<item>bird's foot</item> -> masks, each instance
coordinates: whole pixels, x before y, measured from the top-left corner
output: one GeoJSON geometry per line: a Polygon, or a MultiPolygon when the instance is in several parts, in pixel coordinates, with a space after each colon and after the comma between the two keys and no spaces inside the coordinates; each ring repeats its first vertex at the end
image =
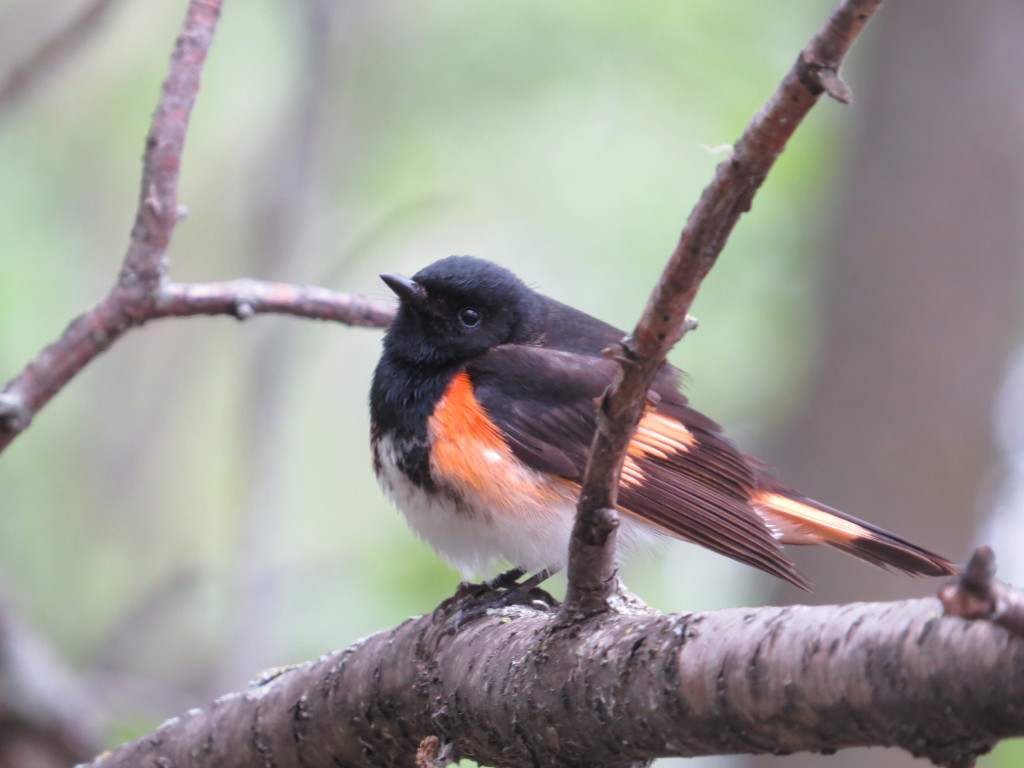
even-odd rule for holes
{"type": "Polygon", "coordinates": [[[552,574],[555,569],[545,569],[519,582],[525,572],[520,569],[512,569],[482,583],[460,583],[454,595],[442,604],[445,609],[455,609],[455,615],[449,626],[449,631],[453,633],[467,623],[485,615],[490,611],[518,604],[538,610],[546,611],[557,605],[557,601],[545,591],[537,587],[552,574]]]}

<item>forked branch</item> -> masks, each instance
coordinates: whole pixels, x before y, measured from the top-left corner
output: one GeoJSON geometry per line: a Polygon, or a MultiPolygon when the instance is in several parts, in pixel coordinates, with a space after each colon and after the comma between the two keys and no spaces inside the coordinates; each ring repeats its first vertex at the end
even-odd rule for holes
{"type": "Polygon", "coordinates": [[[127,252],[116,283],[96,305],[73,320],[64,332],[0,391],[0,452],[28,427],[35,415],[81,370],[128,331],[157,318],[222,314],[244,319],[259,313],[273,312],[371,327],[384,327],[393,313],[391,304],[318,288],[248,280],[212,284],[168,283],[168,248],[179,216],[178,191],[182,155],[191,112],[199,89],[201,72],[219,20],[222,0],[192,0],[172,57],[170,69],[146,142],[140,198],[127,252]]]}

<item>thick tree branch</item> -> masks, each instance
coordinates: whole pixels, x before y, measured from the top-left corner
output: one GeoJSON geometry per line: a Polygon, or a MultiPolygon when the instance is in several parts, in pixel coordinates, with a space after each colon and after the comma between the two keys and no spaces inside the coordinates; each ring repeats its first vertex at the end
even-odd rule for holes
{"type": "Polygon", "coordinates": [[[614,532],[617,526],[615,509],[620,471],[632,433],[646,405],[648,391],[669,350],[692,327],[687,314],[704,277],[713,266],[740,215],[749,210],[754,195],[803,118],[825,92],[846,103],[850,100],[849,89],[839,80],[837,72],[850,47],[882,0],[842,0],[801,54],[776,91],[748,125],[690,215],[678,243],[656,286],[634,331],[609,353],[621,362],[622,370],[604,397],[584,479],[570,551],[568,593],[563,609],[567,618],[605,609],[614,584],[614,532]]]}
{"type": "Polygon", "coordinates": [[[946,766],[964,765],[1002,738],[1024,735],[1024,641],[990,622],[943,617],[937,599],[841,606],[734,609],[704,614],[658,615],[638,608],[596,615],[569,628],[553,613],[515,605],[459,628],[460,606],[453,603],[314,662],[290,669],[243,693],[223,697],[206,708],[169,721],[153,733],[93,761],[93,768],[125,768],[146,765],[318,767],[412,765],[421,742],[434,736],[434,751],[510,768],[541,765],[604,766],[665,756],[834,750],[863,745],[897,746],[946,766]]]}

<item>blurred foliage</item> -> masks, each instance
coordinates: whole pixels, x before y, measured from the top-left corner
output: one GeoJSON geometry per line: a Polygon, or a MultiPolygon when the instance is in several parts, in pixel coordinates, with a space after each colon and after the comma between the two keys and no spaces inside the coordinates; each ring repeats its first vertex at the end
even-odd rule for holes
{"type": "MultiPolygon", "coordinates": [[[[208,63],[184,158],[181,199],[191,213],[177,230],[170,255],[173,279],[202,281],[252,275],[388,296],[375,275],[384,270],[408,273],[450,253],[472,253],[506,264],[541,290],[625,327],[632,325],[693,203],[729,144],[773,88],[832,3],[792,0],[783,6],[714,1],[569,4],[438,1],[423,4],[251,0],[228,4],[208,63]],[[276,250],[268,246],[268,222],[283,210],[298,223],[276,250]],[[304,182],[298,202],[283,182],[297,168],[304,182]]],[[[241,686],[261,668],[310,658],[427,610],[451,592],[458,577],[412,536],[377,488],[368,463],[366,393],[378,350],[379,332],[262,316],[243,325],[221,318],[155,323],[118,343],[54,400],[0,461],[0,573],[26,613],[122,712],[141,731],[177,709],[241,686]]],[[[185,2],[123,2],[85,51],[0,122],[0,378],[13,376],[78,313],[98,299],[116,276],[135,208],[143,142],[185,2]]],[[[783,422],[797,400],[815,331],[815,246],[828,222],[827,189],[852,113],[824,103],[799,132],[707,283],[694,309],[702,324],[672,358],[693,376],[688,392],[748,448],[783,422]]],[[[671,546],[671,557],[653,556],[626,569],[627,583],[661,609],[702,609],[747,602],[760,575],[685,545],[671,546]]],[[[0,0],[0,67],[17,62],[82,3],[0,0]]]]}

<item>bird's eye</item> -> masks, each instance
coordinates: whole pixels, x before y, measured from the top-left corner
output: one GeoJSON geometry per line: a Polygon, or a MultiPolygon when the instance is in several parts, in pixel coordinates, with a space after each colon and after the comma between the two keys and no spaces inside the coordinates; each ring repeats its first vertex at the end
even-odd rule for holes
{"type": "Polygon", "coordinates": [[[467,328],[473,328],[479,325],[482,319],[482,315],[480,311],[470,307],[465,307],[467,308],[460,309],[457,316],[462,325],[467,328]]]}

